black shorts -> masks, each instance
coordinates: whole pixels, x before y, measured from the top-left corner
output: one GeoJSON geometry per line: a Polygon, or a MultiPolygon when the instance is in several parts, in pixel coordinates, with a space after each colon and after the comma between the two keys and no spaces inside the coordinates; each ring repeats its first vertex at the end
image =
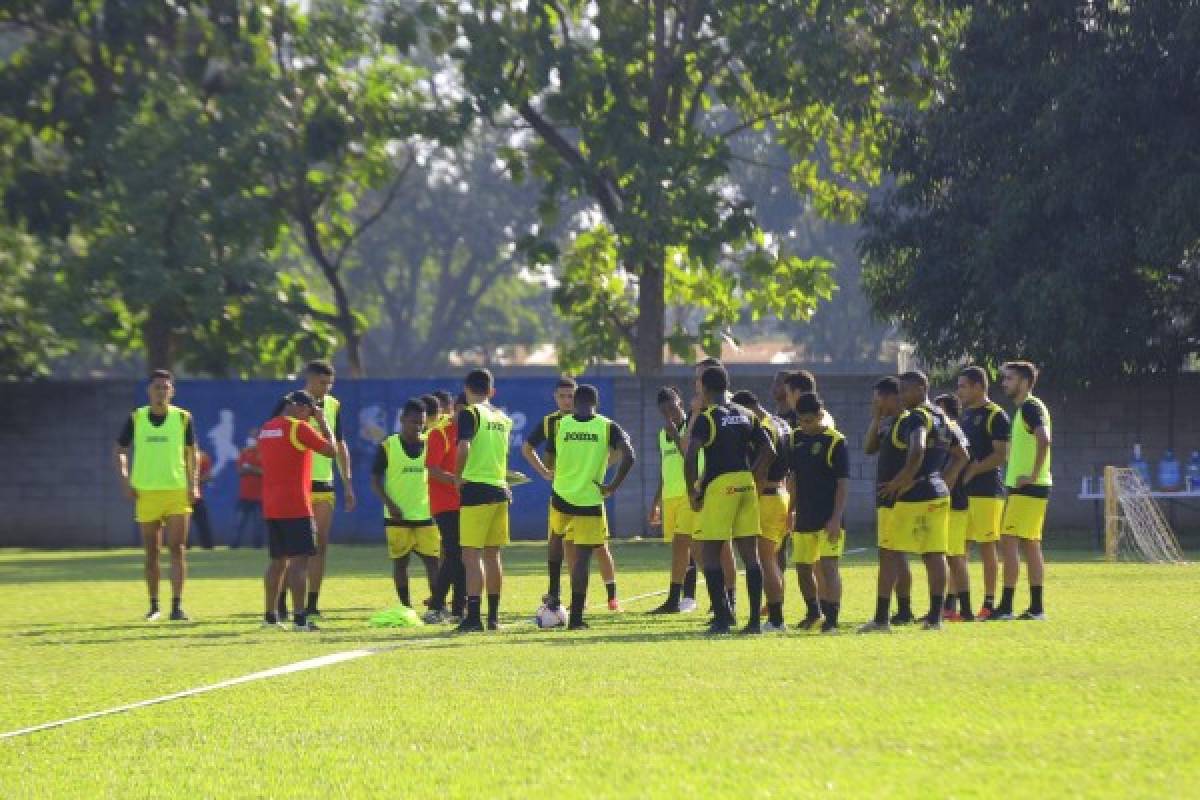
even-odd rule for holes
{"type": "Polygon", "coordinates": [[[299,556],[310,556],[316,554],[316,532],[314,520],[310,517],[287,519],[267,519],[268,537],[268,554],[271,559],[299,556]]]}

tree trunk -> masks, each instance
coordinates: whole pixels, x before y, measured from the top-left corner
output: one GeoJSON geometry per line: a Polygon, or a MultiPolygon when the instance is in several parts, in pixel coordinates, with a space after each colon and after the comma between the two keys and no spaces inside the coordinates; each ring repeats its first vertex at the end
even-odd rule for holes
{"type": "Polygon", "coordinates": [[[142,332],[147,364],[147,373],[156,369],[173,370],[177,353],[175,337],[172,327],[172,316],[163,302],[151,307],[142,327],[142,332]]]}
{"type": "Polygon", "coordinates": [[[639,277],[638,318],[634,332],[633,351],[635,362],[635,373],[639,376],[652,376],[661,374],[664,365],[665,287],[664,271],[661,262],[645,261],[639,277]]]}

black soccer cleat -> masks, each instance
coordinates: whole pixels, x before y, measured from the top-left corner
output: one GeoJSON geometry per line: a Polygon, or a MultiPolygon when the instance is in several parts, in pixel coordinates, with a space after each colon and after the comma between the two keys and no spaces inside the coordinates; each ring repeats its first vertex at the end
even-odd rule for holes
{"type": "Polygon", "coordinates": [[[169,618],[172,621],[190,621],[188,616],[181,608],[177,608],[171,611],[169,618]]]}
{"type": "Polygon", "coordinates": [[[478,620],[464,619],[455,629],[455,633],[461,633],[482,632],[484,629],[482,622],[478,620]]]}
{"type": "Polygon", "coordinates": [[[891,626],[899,626],[915,624],[917,620],[911,613],[905,614],[895,613],[889,620],[891,626]]]}
{"type": "Polygon", "coordinates": [[[676,614],[681,613],[681,609],[678,603],[663,602],[663,604],[647,612],[649,614],[661,615],[662,614],[676,614]]]}

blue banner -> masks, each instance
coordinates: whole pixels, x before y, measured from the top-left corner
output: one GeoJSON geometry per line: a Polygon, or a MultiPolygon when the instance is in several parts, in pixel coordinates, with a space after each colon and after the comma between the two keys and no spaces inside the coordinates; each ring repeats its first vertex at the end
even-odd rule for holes
{"type": "MultiPolygon", "coordinates": [[[[184,380],[177,382],[174,404],[192,412],[197,443],[212,458],[212,481],[205,487],[204,494],[218,545],[228,543],[234,533],[238,492],[237,458],[251,430],[265,421],[284,392],[303,386],[302,382],[214,380],[184,380]]],[[[399,412],[406,400],[440,388],[456,394],[461,390],[461,378],[337,380],[332,392],[341,402],[341,420],[352,463],[353,484],[359,507],[351,514],[344,509],[339,479],[339,497],[332,535],[332,541],[383,542],[381,503],[370,487],[370,469],[379,440],[398,429],[399,412]]],[[[534,481],[515,488],[510,520],[513,539],[540,539],[546,536],[546,518],[550,485],[534,474],[519,452],[528,431],[554,408],[553,395],[556,378],[498,378],[494,404],[506,412],[514,422],[509,458],[510,468],[523,471],[534,481]]],[[[588,378],[601,392],[601,413],[612,416],[612,378],[588,378]]],[[[133,400],[136,407],[147,403],[143,391],[133,400]]],[[[199,544],[193,530],[191,544],[199,544]]]]}

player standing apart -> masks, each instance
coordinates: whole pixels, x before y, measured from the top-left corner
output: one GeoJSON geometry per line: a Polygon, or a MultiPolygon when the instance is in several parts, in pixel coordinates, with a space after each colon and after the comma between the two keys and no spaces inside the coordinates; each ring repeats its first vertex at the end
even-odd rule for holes
{"type": "Polygon", "coordinates": [[[393,579],[398,598],[403,605],[412,607],[407,567],[410,555],[415,551],[423,561],[431,593],[435,591],[440,545],[440,537],[432,517],[426,461],[427,437],[424,432],[427,416],[426,407],[419,401],[409,400],[401,411],[401,431],[385,438],[378,447],[372,470],[372,487],[383,503],[385,531],[389,557],[393,562],[393,579]]]}
{"type": "Polygon", "coordinates": [[[985,595],[978,618],[985,621],[993,614],[998,572],[998,546],[1005,501],[1005,489],[1002,471],[1008,457],[1011,425],[1009,417],[1003,409],[988,398],[988,375],[981,367],[971,366],[961,372],[957,380],[957,394],[963,406],[961,426],[968,439],[972,461],[965,467],[963,480],[968,496],[968,524],[967,539],[978,543],[982,563],[985,595]]]}
{"type": "Polygon", "coordinates": [[[151,373],[147,389],[150,404],[134,410],[118,437],[115,458],[126,496],[135,501],[135,518],[141,532],[145,558],[144,572],[150,604],[145,620],[159,620],[160,553],[165,533],[170,558],[170,579],[172,591],[171,621],[186,621],[188,617],[182,608],[182,595],[186,577],[186,549],[189,515],[198,493],[194,430],[191,413],[170,403],[175,393],[173,377],[167,370],[156,370],[151,373]],[[130,466],[130,446],[134,449],[130,466]]]}
{"type": "Polygon", "coordinates": [[[1052,423],[1048,407],[1031,393],[1038,376],[1037,368],[1028,361],[1012,361],[1003,366],[1003,389],[1017,407],[1012,426],[1012,439],[1005,476],[1008,493],[1001,529],[1001,545],[1004,567],[1004,587],[1000,605],[996,608],[995,619],[1013,619],[1013,598],[1020,571],[1020,557],[1027,563],[1031,606],[1018,617],[1024,620],[1045,620],[1043,603],[1044,563],[1041,545],[1045,515],[1052,483],[1051,470],[1052,423]]]}
{"type": "Polygon", "coordinates": [[[513,421],[489,403],[495,392],[493,375],[487,369],[476,369],[467,374],[465,381],[465,392],[468,405],[458,415],[457,432],[456,473],[459,477],[461,502],[460,517],[461,540],[468,593],[466,615],[457,630],[461,632],[482,631],[481,596],[486,586],[488,596],[488,630],[498,630],[498,614],[503,578],[500,548],[509,542],[509,505],[512,496],[506,479],[509,444],[513,421]]]}
{"type": "Polygon", "coordinates": [[[267,522],[269,563],[264,577],[265,599],[264,626],[282,625],[283,618],[278,615],[277,604],[285,579],[295,608],[294,629],[298,631],[314,631],[318,628],[307,618],[304,602],[308,560],[316,551],[316,531],[311,493],[314,453],[329,457],[335,453],[331,432],[313,397],[303,390],[296,390],[285,397],[281,413],[262,425],[259,435],[259,451],[263,474],[263,512],[267,522]],[[316,431],[309,425],[315,419],[316,431]]]}

